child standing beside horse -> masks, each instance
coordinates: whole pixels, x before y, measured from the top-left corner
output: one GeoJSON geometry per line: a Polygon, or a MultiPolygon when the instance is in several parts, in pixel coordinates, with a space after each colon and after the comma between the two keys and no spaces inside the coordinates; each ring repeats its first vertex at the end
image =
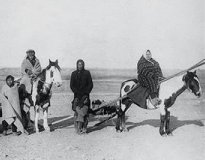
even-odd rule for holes
{"type": "Polygon", "coordinates": [[[88,117],[89,101],[88,96],[84,95],[86,96],[83,96],[81,100],[79,101],[77,97],[74,102],[75,109],[73,108],[75,112],[74,115],[74,121],[75,129],[77,134],[82,134],[87,133],[88,117]]]}
{"type": "Polygon", "coordinates": [[[2,123],[3,127],[3,134],[6,135],[7,135],[7,130],[9,125],[11,125],[12,133],[15,135],[19,135],[22,133],[26,133],[28,134],[26,130],[24,130],[24,127],[22,121],[21,109],[20,106],[18,88],[18,84],[15,83],[14,78],[14,77],[10,75],[6,77],[6,83],[3,87],[1,92],[2,108],[2,113],[3,119],[2,123]]]}

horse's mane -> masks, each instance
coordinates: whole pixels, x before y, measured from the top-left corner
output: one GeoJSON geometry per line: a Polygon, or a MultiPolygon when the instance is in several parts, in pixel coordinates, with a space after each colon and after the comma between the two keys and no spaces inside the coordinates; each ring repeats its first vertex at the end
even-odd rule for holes
{"type": "Polygon", "coordinates": [[[41,71],[41,73],[37,76],[39,77],[41,81],[45,81],[46,79],[46,71],[48,70],[53,66],[55,66],[60,72],[61,70],[61,69],[59,65],[57,64],[59,63],[53,62],[50,61],[49,65],[41,71]]]}

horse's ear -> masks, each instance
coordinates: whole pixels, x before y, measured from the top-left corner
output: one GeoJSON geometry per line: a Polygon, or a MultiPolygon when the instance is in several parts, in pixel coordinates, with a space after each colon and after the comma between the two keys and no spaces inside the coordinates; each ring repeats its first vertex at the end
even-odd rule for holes
{"type": "Polygon", "coordinates": [[[51,64],[51,60],[49,58],[49,64],[51,64]]]}
{"type": "Polygon", "coordinates": [[[196,70],[192,73],[196,74],[196,70]]]}
{"type": "Polygon", "coordinates": [[[56,64],[58,64],[58,58],[56,61],[56,64]]]}

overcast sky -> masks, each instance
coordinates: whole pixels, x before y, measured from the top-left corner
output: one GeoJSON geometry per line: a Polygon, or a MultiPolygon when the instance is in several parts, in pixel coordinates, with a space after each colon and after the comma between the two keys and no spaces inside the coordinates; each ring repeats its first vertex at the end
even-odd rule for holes
{"type": "Polygon", "coordinates": [[[162,68],[187,68],[203,58],[205,58],[205,19],[204,12],[205,8],[204,0],[34,0],[0,0],[0,66],[5,67],[20,67],[22,61],[26,54],[26,50],[31,48],[35,50],[37,56],[44,67],[48,64],[48,59],[59,59],[59,62],[62,67],[75,67],[76,60],[80,58],[84,59],[87,68],[91,68],[95,67],[102,68],[135,68],[137,61],[146,49],[150,49],[154,57],[161,64],[162,68]]]}

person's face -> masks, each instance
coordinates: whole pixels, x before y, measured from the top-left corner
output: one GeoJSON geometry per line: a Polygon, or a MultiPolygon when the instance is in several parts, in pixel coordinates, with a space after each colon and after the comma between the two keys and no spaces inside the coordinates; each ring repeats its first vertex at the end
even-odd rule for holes
{"type": "Polygon", "coordinates": [[[8,78],[6,82],[9,87],[12,87],[14,83],[13,79],[12,78],[8,78]]]}
{"type": "Polygon", "coordinates": [[[152,55],[150,51],[147,51],[145,55],[145,57],[148,61],[149,60],[152,58],[152,55]]]}
{"type": "Polygon", "coordinates": [[[78,62],[77,66],[78,70],[82,70],[83,68],[83,63],[82,62],[78,62]]]}
{"type": "Polygon", "coordinates": [[[33,55],[35,54],[28,54],[28,56],[29,60],[33,60],[35,56],[33,55]]]}

